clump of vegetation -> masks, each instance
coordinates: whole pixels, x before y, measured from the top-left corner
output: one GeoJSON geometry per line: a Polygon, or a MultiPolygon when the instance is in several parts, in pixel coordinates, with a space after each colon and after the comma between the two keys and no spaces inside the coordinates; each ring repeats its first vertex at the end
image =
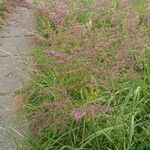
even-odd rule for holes
{"type": "Polygon", "coordinates": [[[0,2],[0,26],[3,26],[5,22],[5,17],[6,13],[10,12],[11,14],[11,10],[15,9],[14,8],[19,6],[20,7],[25,7],[30,8],[31,7],[31,3],[27,2],[29,1],[23,0],[7,0],[3,1],[3,0],[0,2]]]}
{"type": "Polygon", "coordinates": [[[5,4],[4,3],[0,3],[0,26],[4,25],[4,16],[6,9],[5,4]]]}
{"type": "Polygon", "coordinates": [[[37,33],[30,40],[37,46],[32,50],[33,59],[35,66],[32,76],[33,81],[31,84],[31,88],[28,92],[28,100],[25,107],[28,117],[31,122],[31,133],[27,138],[22,148],[30,150],[41,149],[57,149],[66,150],[85,149],[96,150],[115,149],[136,150],[134,149],[142,150],[150,148],[150,113],[149,109],[150,105],[150,72],[149,33],[150,27],[148,23],[150,18],[144,17],[148,14],[147,9],[141,12],[137,11],[136,2],[132,2],[128,0],[121,1],[101,0],[103,1],[95,0],[56,0],[46,2],[37,7],[36,22],[36,27],[37,33]]]}

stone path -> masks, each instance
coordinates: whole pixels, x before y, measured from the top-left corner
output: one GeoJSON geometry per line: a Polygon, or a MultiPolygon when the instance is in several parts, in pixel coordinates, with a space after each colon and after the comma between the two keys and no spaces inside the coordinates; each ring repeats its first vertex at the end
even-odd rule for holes
{"type": "MultiPolygon", "coordinates": [[[[13,113],[13,105],[14,101],[13,92],[16,87],[23,84],[25,77],[27,73],[27,65],[29,61],[29,59],[25,54],[25,52],[31,48],[28,43],[27,40],[26,36],[28,36],[28,30],[24,28],[20,25],[16,25],[15,19],[13,18],[17,18],[17,22],[21,23],[22,24],[26,23],[29,25],[31,20],[33,20],[33,15],[32,10],[25,8],[18,7],[17,9],[17,13],[11,13],[7,19],[7,24],[5,28],[0,30],[0,150],[13,150],[17,149],[16,144],[14,138],[19,137],[19,138],[23,136],[27,126],[23,121],[19,122],[16,117],[15,113],[13,113]]],[[[30,28],[32,27],[27,26],[30,28]]]]}

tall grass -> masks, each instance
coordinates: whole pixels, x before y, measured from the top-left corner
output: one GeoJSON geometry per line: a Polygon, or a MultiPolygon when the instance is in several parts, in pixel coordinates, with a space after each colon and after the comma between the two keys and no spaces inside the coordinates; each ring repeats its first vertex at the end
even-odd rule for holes
{"type": "Polygon", "coordinates": [[[54,1],[48,1],[37,7],[36,26],[37,33],[30,40],[36,45],[31,54],[35,63],[34,70],[31,74],[33,81],[30,85],[30,89],[28,92],[28,100],[25,108],[27,117],[31,122],[31,132],[26,138],[21,149],[34,150],[78,150],[76,149],[99,150],[113,149],[120,150],[148,150],[150,147],[150,88],[150,70],[149,35],[149,18],[145,17],[148,13],[148,6],[143,3],[142,11],[137,11],[136,8],[139,8],[139,3],[132,3],[128,0],[122,1],[112,1],[84,0],[80,1],[76,0],[64,1],[56,0],[54,1]]]}

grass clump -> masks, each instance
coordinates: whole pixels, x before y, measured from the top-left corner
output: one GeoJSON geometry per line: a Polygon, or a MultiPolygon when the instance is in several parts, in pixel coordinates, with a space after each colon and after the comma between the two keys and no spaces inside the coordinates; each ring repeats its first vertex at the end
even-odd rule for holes
{"type": "Polygon", "coordinates": [[[0,3],[0,26],[3,26],[4,24],[4,14],[6,10],[5,3],[0,3]]]}
{"type": "Polygon", "coordinates": [[[130,150],[146,150],[150,148],[150,113],[149,109],[150,99],[150,76],[149,30],[149,18],[145,17],[146,10],[140,13],[134,8],[135,4],[127,0],[123,1],[109,1],[89,0],[77,1],[79,0],[63,1],[57,0],[55,1],[50,1],[37,8],[36,27],[37,31],[36,36],[31,39],[36,45],[32,52],[33,58],[35,65],[34,71],[32,75],[33,82],[31,83],[31,88],[28,92],[28,100],[25,107],[28,117],[31,122],[30,128],[32,133],[26,137],[24,145],[21,149],[36,150],[34,149],[47,150],[55,149],[66,150],[84,149],[91,150],[121,149],[130,150]]]}

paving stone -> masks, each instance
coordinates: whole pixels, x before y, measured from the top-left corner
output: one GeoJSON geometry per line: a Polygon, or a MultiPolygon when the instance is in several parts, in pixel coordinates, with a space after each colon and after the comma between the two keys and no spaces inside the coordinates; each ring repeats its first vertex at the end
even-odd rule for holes
{"type": "Polygon", "coordinates": [[[33,15],[32,10],[30,10],[26,8],[20,8],[22,7],[16,9],[18,9],[18,14],[10,14],[8,18],[7,19],[7,23],[8,25],[4,28],[6,29],[0,30],[0,150],[16,150],[15,143],[14,139],[18,139],[22,136],[19,136],[23,134],[27,131],[27,123],[17,119],[16,114],[12,113],[13,107],[12,109],[13,105],[14,98],[12,93],[17,86],[20,86],[25,79],[21,74],[27,74],[27,66],[23,63],[29,63],[27,62],[31,60],[24,54],[31,48],[29,44],[26,37],[31,35],[29,34],[28,33],[28,29],[20,25],[16,25],[14,19],[17,15],[18,19],[17,17],[18,22],[23,22],[25,23],[29,21],[33,20],[33,15]],[[17,134],[17,133],[17,132],[21,134],[17,134]]]}

